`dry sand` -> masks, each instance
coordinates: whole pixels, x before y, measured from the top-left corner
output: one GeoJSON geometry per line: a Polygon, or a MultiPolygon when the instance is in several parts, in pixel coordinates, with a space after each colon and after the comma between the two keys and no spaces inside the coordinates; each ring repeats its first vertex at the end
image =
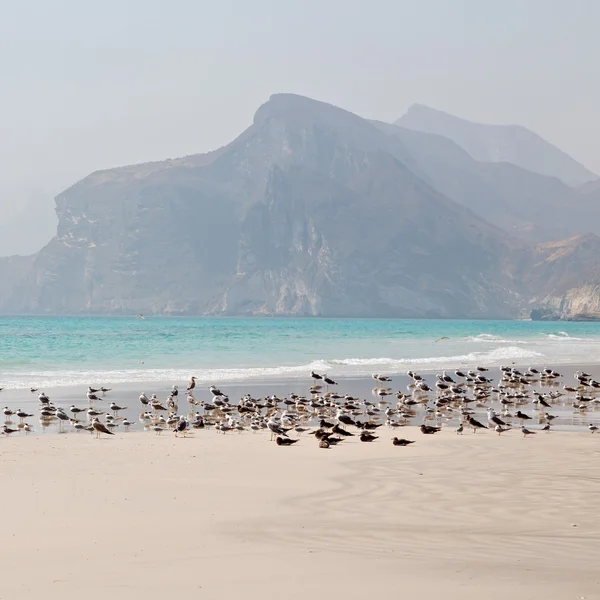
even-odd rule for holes
{"type": "Polygon", "coordinates": [[[2,476],[3,537],[0,553],[0,598],[89,598],[162,598],[182,593],[195,598],[302,598],[306,597],[448,599],[561,599],[600,598],[600,522],[598,518],[600,435],[577,433],[538,434],[524,441],[515,431],[501,437],[487,432],[458,436],[448,430],[434,436],[423,436],[414,426],[400,431],[418,443],[406,448],[392,447],[388,429],[375,444],[362,444],[354,439],[330,450],[319,449],[311,436],[286,449],[269,442],[267,433],[220,435],[213,431],[199,432],[188,439],[176,439],[170,434],[123,433],[98,441],[89,435],[0,438],[0,472],[2,476]]]}

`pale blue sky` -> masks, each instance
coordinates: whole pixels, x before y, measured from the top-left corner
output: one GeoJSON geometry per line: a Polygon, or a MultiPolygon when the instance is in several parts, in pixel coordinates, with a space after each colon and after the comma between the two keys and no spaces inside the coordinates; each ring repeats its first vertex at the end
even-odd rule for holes
{"type": "MultiPolygon", "coordinates": [[[[595,0],[302,0],[222,0],[211,2],[188,0],[0,0],[0,72],[3,84],[0,99],[0,225],[32,198],[34,205],[52,211],[54,195],[92,170],[206,151],[228,142],[250,124],[255,109],[274,92],[295,92],[342,106],[366,117],[393,121],[415,101],[473,120],[494,123],[519,123],[536,131],[596,172],[600,172],[600,34],[600,3],[595,0]]],[[[47,233],[40,230],[39,245],[47,233]]],[[[6,237],[0,253],[6,253],[6,237]]]]}

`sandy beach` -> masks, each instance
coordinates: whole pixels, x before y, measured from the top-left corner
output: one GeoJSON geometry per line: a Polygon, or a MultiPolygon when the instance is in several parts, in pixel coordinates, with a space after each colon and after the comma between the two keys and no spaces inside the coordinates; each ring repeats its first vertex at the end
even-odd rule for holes
{"type": "Polygon", "coordinates": [[[0,466],[3,479],[4,542],[0,551],[2,570],[1,598],[160,598],[170,593],[192,593],[199,598],[300,598],[334,594],[341,597],[485,598],[574,599],[599,597],[600,526],[595,502],[600,495],[600,478],[596,477],[600,450],[600,435],[560,432],[523,439],[516,431],[500,437],[490,432],[458,436],[448,429],[435,436],[423,436],[413,426],[401,432],[417,442],[408,448],[393,447],[387,429],[375,443],[362,444],[354,438],[331,450],[319,449],[313,438],[304,436],[293,448],[277,447],[265,432],[225,436],[206,430],[181,440],[172,435],[121,434],[98,441],[88,435],[0,438],[0,466]]]}

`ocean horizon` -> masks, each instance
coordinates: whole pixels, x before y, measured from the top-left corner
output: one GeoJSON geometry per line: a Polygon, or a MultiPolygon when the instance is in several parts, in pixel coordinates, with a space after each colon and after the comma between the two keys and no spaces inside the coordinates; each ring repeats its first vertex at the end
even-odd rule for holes
{"type": "Polygon", "coordinates": [[[591,364],[600,359],[600,323],[485,320],[255,317],[249,318],[224,317],[150,316],[143,319],[127,316],[0,316],[0,387],[19,389],[33,385],[45,388],[84,385],[94,382],[106,384],[186,380],[193,374],[202,382],[238,381],[266,379],[306,378],[312,369],[339,377],[362,377],[375,372],[393,374],[412,369],[431,370],[472,365],[497,366],[505,364],[558,366],[572,364],[591,364]]]}

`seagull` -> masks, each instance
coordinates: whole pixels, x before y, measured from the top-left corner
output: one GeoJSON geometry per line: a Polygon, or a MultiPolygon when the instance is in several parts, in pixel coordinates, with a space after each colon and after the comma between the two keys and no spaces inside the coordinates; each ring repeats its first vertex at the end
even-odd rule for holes
{"type": "Polygon", "coordinates": [[[588,425],[588,429],[593,435],[598,429],[599,428],[595,425],[591,423],[588,425]]]}
{"type": "Polygon", "coordinates": [[[359,438],[361,442],[372,442],[377,439],[378,439],[378,436],[375,436],[365,431],[363,431],[360,436],[360,438],[359,438]]]}
{"type": "Polygon", "coordinates": [[[114,435],[114,433],[109,429],[97,418],[97,417],[93,419],[92,424],[93,429],[96,431],[96,438],[98,439],[100,438],[100,434],[103,433],[110,435],[114,435]]]}
{"type": "Polygon", "coordinates": [[[338,385],[338,383],[325,375],[323,375],[323,380],[326,384],[328,390],[329,385],[338,385]]]}
{"type": "Polygon", "coordinates": [[[531,418],[531,417],[525,414],[520,411],[516,411],[515,415],[521,422],[521,423],[525,420],[530,420],[531,418]]]}
{"type": "Polygon", "coordinates": [[[212,385],[209,387],[209,391],[216,397],[224,396],[220,389],[216,388],[216,386],[212,385]]]}
{"type": "Polygon", "coordinates": [[[464,427],[462,423],[460,423],[456,429],[456,433],[460,435],[462,435],[463,431],[464,431],[464,427]]]}
{"type": "Polygon", "coordinates": [[[12,434],[17,432],[19,430],[10,428],[6,425],[4,425],[3,428],[3,433],[9,436],[12,434]]]}
{"type": "Polygon", "coordinates": [[[172,388],[170,396],[176,397],[178,394],[179,393],[178,388],[176,385],[173,385],[172,388]]]}
{"type": "Polygon", "coordinates": [[[184,415],[181,415],[178,422],[175,427],[175,437],[178,437],[178,433],[183,433],[184,437],[186,437],[187,433],[188,423],[184,415]]]}
{"type": "Polygon", "coordinates": [[[275,436],[283,436],[287,438],[287,432],[281,426],[272,416],[268,421],[267,424],[268,429],[272,432],[271,440],[275,436]]]}
{"type": "Polygon", "coordinates": [[[521,430],[525,439],[528,435],[532,435],[536,433],[535,431],[532,431],[528,429],[524,426],[521,426],[521,430]]]}
{"type": "Polygon", "coordinates": [[[282,446],[290,446],[298,442],[300,440],[296,439],[293,439],[285,438],[278,436],[277,435],[276,440],[277,445],[282,446]]]}
{"type": "Polygon", "coordinates": [[[311,371],[311,376],[315,381],[315,382],[323,379],[323,376],[320,375],[314,371],[311,371]]]}
{"type": "Polygon", "coordinates": [[[394,447],[395,446],[407,446],[414,443],[416,442],[412,441],[395,437],[392,439],[394,447]]]}
{"type": "Polygon", "coordinates": [[[447,372],[444,370],[441,375],[442,376],[438,375],[438,378],[444,382],[449,383],[455,383],[455,382],[448,374],[447,376],[447,372]]]}
{"type": "Polygon", "coordinates": [[[116,417],[117,412],[122,411],[120,410],[124,410],[128,407],[122,407],[118,405],[114,402],[111,402],[110,406],[110,410],[112,410],[116,417]]]}
{"type": "Polygon", "coordinates": [[[421,432],[424,434],[435,434],[435,433],[440,431],[441,427],[430,426],[423,424],[420,427],[421,432]]]}
{"type": "Polygon", "coordinates": [[[506,426],[506,423],[496,415],[494,409],[490,407],[489,409],[488,407],[488,422],[490,426],[506,426]]]}
{"type": "Polygon", "coordinates": [[[4,407],[3,412],[4,414],[8,419],[15,414],[15,411],[13,411],[7,407],[4,407]]]}
{"type": "Polygon", "coordinates": [[[188,392],[192,391],[195,387],[196,383],[196,377],[194,376],[192,376],[189,383],[187,388],[187,392],[188,392]]]}
{"type": "Polygon", "coordinates": [[[149,400],[145,393],[143,392],[139,397],[139,402],[140,400],[141,404],[145,406],[149,404],[149,400]]]}
{"type": "MultiPolygon", "coordinates": [[[[351,437],[355,435],[343,429],[337,424],[332,428],[332,434],[341,435],[339,436],[346,437],[351,437]]],[[[296,427],[296,431],[303,428],[300,428],[296,427]]]]}
{"type": "Polygon", "coordinates": [[[504,427],[500,425],[496,425],[495,430],[499,435],[500,435],[505,432],[510,431],[510,427],[504,427]]]}
{"type": "Polygon", "coordinates": [[[157,398],[151,405],[153,410],[156,411],[167,411],[167,408],[163,406],[159,400],[157,398]]]}
{"type": "Polygon", "coordinates": [[[468,417],[468,422],[471,427],[473,427],[473,432],[475,433],[478,429],[483,428],[488,429],[488,427],[484,425],[480,422],[471,416],[468,417]]]}
{"type": "Polygon", "coordinates": [[[348,415],[343,413],[341,410],[338,410],[336,417],[338,423],[345,425],[356,425],[355,421],[348,415]]]}
{"type": "Polygon", "coordinates": [[[30,388],[30,392],[33,393],[37,392],[38,390],[38,388],[32,388],[34,387],[30,388]]]}

